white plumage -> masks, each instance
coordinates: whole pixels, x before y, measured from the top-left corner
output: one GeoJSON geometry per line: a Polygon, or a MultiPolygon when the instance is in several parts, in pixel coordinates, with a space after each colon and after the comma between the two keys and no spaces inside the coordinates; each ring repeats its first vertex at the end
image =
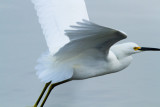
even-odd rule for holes
{"type": "Polygon", "coordinates": [[[45,83],[52,81],[52,83],[56,83],[68,79],[84,79],[105,74],[115,72],[115,68],[114,70],[111,65],[109,68],[109,64],[110,63],[106,62],[107,56],[111,56],[112,52],[109,50],[112,45],[122,39],[126,38],[125,34],[119,31],[109,28],[97,25],[89,21],[89,20],[84,0],[32,0],[35,6],[40,23],[44,33],[48,48],[49,48],[49,52],[44,54],[39,58],[38,63],[36,67],[38,77],[45,83]]]}
{"type": "Polygon", "coordinates": [[[58,82],[72,77],[73,71],[74,70],[69,67],[64,67],[68,65],[65,65],[61,63],[56,60],[58,58],[52,57],[52,56],[58,52],[60,48],[61,48],[65,45],[70,41],[68,37],[65,35],[64,30],[69,29],[69,26],[72,25],[76,24],[77,21],[82,21],[80,20],[85,19],[89,20],[84,0],[32,0],[33,4],[34,3],[37,14],[39,18],[39,21],[43,30],[43,35],[44,33],[46,41],[49,49],[49,52],[44,54],[40,59],[39,57],[38,63],[39,63],[36,67],[38,76],[42,81],[47,82],[52,80],[53,84],[54,82],[58,82]]]}
{"type": "Polygon", "coordinates": [[[53,55],[46,54],[42,56],[39,60],[39,64],[36,68],[38,72],[37,73],[40,79],[46,83],[50,81],[53,83],[59,82],[70,78],[75,79],[84,79],[92,77],[97,76],[111,72],[113,71],[109,70],[109,72],[106,67],[107,63],[105,59],[106,59],[106,55],[108,54],[110,46],[111,46],[118,41],[122,39],[126,38],[126,35],[116,30],[109,28],[103,27],[85,20],[82,21],[84,22],[77,22],[78,26],[71,26],[71,27],[76,29],[69,30],[65,30],[66,34],[69,38],[70,40],[71,41],[61,48],[58,52],[53,55]],[[101,72],[100,67],[103,69],[101,72]],[[99,65],[97,64],[101,64],[101,66],[97,66],[99,65]],[[93,69],[93,67],[97,67],[93,69]]]}
{"type": "Polygon", "coordinates": [[[62,47],[67,43],[69,42],[69,38],[64,34],[64,30],[69,29],[70,24],[71,25],[74,25],[77,21],[81,21],[83,19],[89,20],[84,0],[32,0],[33,4],[34,3],[37,14],[39,18],[39,21],[43,30],[43,33],[47,42],[47,45],[49,49],[51,55],[53,55],[55,53],[62,47]]]}
{"type": "Polygon", "coordinates": [[[125,33],[117,30],[101,26],[94,23],[90,22],[88,16],[84,0],[32,0],[35,6],[44,35],[49,49],[48,53],[41,56],[38,61],[39,64],[36,67],[38,77],[45,83],[52,81],[52,83],[57,83],[69,79],[73,80],[74,79],[84,79],[102,75],[119,71],[127,67],[130,63],[132,59],[131,55],[138,52],[142,51],[138,45],[134,43],[127,43],[118,45],[111,47],[115,43],[127,37],[125,33]]]}
{"type": "Polygon", "coordinates": [[[127,37],[125,33],[117,30],[106,27],[101,26],[94,23],[90,22],[88,16],[84,0],[32,0],[35,6],[40,23],[43,30],[49,51],[41,56],[38,61],[38,65],[36,67],[38,77],[44,82],[46,83],[44,88],[38,99],[33,107],[37,107],[44,93],[49,85],[50,86],[46,95],[40,107],[43,107],[52,89],[56,86],[62,84],[71,80],[80,80],[89,78],[117,72],[124,69],[131,63],[132,59],[132,54],[138,53],[144,51],[160,51],[160,49],[154,48],[139,47],[137,44],[130,42],[117,45],[113,45],[117,42],[127,37]]]}

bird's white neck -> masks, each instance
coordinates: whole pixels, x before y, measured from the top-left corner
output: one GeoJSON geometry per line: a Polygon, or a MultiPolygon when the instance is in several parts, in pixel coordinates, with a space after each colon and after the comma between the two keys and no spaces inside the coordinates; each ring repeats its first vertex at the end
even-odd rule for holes
{"type": "Polygon", "coordinates": [[[128,67],[132,60],[133,59],[131,55],[121,54],[117,54],[111,51],[109,51],[109,52],[106,59],[109,60],[107,61],[111,63],[111,65],[115,66],[111,68],[115,68],[113,70],[113,72],[116,72],[122,70],[127,67],[128,67]]]}

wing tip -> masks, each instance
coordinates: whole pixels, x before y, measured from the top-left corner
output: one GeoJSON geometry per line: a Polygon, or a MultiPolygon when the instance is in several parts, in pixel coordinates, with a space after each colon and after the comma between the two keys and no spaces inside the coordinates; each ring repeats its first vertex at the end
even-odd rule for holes
{"type": "Polygon", "coordinates": [[[124,32],[119,30],[115,30],[117,31],[115,32],[116,34],[121,36],[123,38],[121,39],[126,39],[127,38],[127,34],[124,32]]]}

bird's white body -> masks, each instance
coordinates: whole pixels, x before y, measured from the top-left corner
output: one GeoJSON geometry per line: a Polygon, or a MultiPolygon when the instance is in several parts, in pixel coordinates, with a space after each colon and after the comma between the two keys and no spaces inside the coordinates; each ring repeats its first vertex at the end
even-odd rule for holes
{"type": "Polygon", "coordinates": [[[107,56],[103,53],[100,51],[96,49],[91,49],[84,52],[82,53],[75,58],[72,59],[73,63],[74,72],[72,78],[73,79],[85,79],[89,78],[103,75],[111,73],[117,72],[125,68],[131,63],[132,59],[132,57],[131,56],[125,57],[121,59],[118,59],[116,55],[111,51],[110,50],[108,56],[107,56]]]}
{"type": "Polygon", "coordinates": [[[52,89],[56,86],[69,81],[70,80],[80,80],[95,77],[120,71],[124,69],[131,63],[132,59],[132,54],[138,53],[144,51],[160,51],[160,49],[154,48],[140,47],[136,44],[132,42],[115,45],[114,44],[121,40],[127,38],[127,34],[122,31],[102,26],[91,22],[89,19],[87,11],[84,0],[31,0],[34,4],[45,38],[49,49],[48,53],[44,54],[39,58],[38,63],[36,67],[37,75],[41,81],[46,83],[44,88],[34,107],[37,107],[38,104],[49,84],[52,83],[45,98],[40,106],[43,107],[44,104],[52,89]]]}
{"type": "Polygon", "coordinates": [[[132,48],[139,46],[134,43],[127,43],[119,45],[113,45],[117,42],[127,37],[124,32],[106,27],[101,26],[90,21],[88,15],[84,0],[66,0],[68,1],[60,0],[31,0],[34,4],[37,11],[37,14],[39,18],[39,21],[43,30],[49,51],[48,53],[41,56],[38,61],[38,65],[36,67],[38,77],[45,83],[52,81],[52,83],[57,83],[69,79],[73,80],[76,79],[85,79],[93,77],[107,74],[116,72],[121,70],[127,67],[130,63],[132,59],[131,54],[138,52],[132,48]]]}
{"type": "Polygon", "coordinates": [[[84,51],[83,51],[76,55],[72,57],[70,57],[64,60],[57,61],[56,56],[52,56],[48,54],[45,55],[41,57],[41,61],[40,59],[39,62],[40,64],[35,68],[38,70],[37,74],[42,81],[47,83],[48,82],[52,80],[53,83],[65,80],[63,76],[63,78],[61,78],[60,73],[62,73],[66,72],[66,79],[70,78],[72,80],[78,80],[85,79],[89,78],[103,75],[117,72],[124,69],[125,68],[131,63],[132,59],[132,54],[136,53],[132,47],[137,46],[139,46],[134,43],[123,43],[125,44],[121,44],[113,46],[112,46],[110,50],[107,54],[102,51],[98,49],[94,48],[84,51]],[[128,48],[131,48],[131,50],[128,50],[128,48]]]}

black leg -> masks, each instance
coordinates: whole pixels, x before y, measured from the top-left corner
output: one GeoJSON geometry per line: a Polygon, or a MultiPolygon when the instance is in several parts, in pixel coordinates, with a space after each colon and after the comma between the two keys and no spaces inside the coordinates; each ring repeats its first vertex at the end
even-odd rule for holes
{"type": "Polygon", "coordinates": [[[36,102],[33,107],[37,107],[40,101],[46,90],[50,84],[51,82],[47,83],[46,83],[38,99],[36,102]]]}
{"type": "Polygon", "coordinates": [[[51,84],[45,97],[40,107],[43,107],[47,99],[53,88],[59,85],[67,82],[71,80],[66,80],[58,83],[51,84]]]}

